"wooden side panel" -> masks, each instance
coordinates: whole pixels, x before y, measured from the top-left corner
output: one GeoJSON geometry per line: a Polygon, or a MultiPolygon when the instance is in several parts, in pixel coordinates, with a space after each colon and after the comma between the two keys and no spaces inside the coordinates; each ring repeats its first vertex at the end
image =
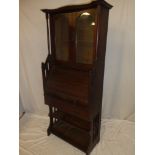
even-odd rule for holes
{"type": "Polygon", "coordinates": [[[99,132],[100,130],[101,119],[102,101],[103,86],[104,74],[105,61],[106,47],[107,36],[108,22],[109,10],[101,6],[98,6],[98,15],[97,32],[97,41],[96,45],[97,55],[95,64],[94,68],[92,72],[92,83],[91,88],[92,86],[91,93],[91,114],[95,117],[98,113],[99,115],[99,132]]]}

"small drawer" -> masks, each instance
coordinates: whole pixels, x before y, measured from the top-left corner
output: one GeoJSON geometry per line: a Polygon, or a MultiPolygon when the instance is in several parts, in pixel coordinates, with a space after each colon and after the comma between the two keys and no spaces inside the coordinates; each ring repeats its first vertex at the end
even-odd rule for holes
{"type": "Polygon", "coordinates": [[[84,120],[69,114],[65,113],[61,111],[56,107],[53,108],[57,109],[55,111],[51,111],[49,116],[56,119],[63,121],[64,121],[70,124],[86,131],[90,131],[91,127],[91,123],[90,121],[86,121],[84,120]]]}
{"type": "Polygon", "coordinates": [[[45,104],[46,104],[50,106],[54,106],[56,107],[63,112],[67,113],[80,118],[84,120],[88,120],[90,119],[89,114],[89,107],[87,106],[82,106],[77,104],[79,103],[76,103],[60,99],[59,98],[47,95],[45,95],[45,104]]]}

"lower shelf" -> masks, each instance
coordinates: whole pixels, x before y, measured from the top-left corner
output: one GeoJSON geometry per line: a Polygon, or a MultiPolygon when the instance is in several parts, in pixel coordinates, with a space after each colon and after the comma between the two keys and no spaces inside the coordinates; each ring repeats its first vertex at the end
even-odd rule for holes
{"type": "Polygon", "coordinates": [[[59,121],[55,123],[52,127],[51,132],[57,136],[63,139],[74,146],[79,148],[81,150],[85,152],[87,152],[89,145],[90,137],[89,133],[79,129],[80,128],[77,128],[63,121],[59,120],[59,121]]]}

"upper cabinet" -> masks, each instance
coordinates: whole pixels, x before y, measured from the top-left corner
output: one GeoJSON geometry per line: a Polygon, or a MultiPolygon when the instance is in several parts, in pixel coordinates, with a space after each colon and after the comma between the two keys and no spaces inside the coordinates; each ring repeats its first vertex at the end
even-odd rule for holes
{"type": "Polygon", "coordinates": [[[88,9],[90,10],[78,11],[79,12],[66,13],[58,14],[54,16],[55,22],[55,27],[54,25],[55,31],[55,46],[56,60],[60,61],[71,62],[75,64],[79,63],[84,64],[92,64],[93,62],[93,58],[95,50],[95,39],[96,13],[96,9],[88,9]]]}

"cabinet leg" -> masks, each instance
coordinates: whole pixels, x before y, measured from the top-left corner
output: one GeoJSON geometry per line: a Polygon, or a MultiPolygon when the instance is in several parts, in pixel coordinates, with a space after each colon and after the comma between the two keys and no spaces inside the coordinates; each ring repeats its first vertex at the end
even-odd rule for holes
{"type": "Polygon", "coordinates": [[[47,135],[48,137],[51,133],[51,131],[50,126],[47,130],[47,135]]]}
{"type": "Polygon", "coordinates": [[[89,151],[85,153],[87,154],[85,155],[90,155],[90,151],[89,151]]]}
{"type": "Polygon", "coordinates": [[[52,124],[51,121],[51,117],[50,120],[49,126],[47,130],[47,135],[48,137],[51,133],[52,124]]]}

